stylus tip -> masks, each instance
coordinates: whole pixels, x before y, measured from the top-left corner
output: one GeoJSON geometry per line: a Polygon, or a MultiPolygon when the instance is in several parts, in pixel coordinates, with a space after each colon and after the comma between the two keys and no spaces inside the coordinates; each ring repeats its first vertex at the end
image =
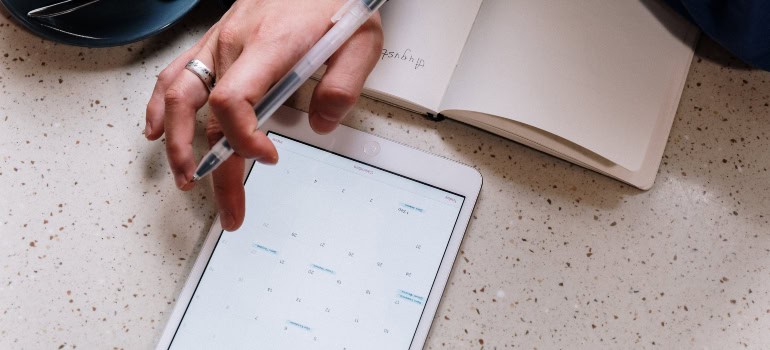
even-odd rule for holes
{"type": "Polygon", "coordinates": [[[201,178],[197,175],[194,175],[191,180],[191,182],[198,182],[200,179],[201,178]]]}

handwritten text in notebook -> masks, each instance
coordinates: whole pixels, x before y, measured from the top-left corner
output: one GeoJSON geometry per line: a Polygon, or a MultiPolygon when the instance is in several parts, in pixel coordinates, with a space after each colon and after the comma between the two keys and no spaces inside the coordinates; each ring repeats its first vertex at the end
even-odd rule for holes
{"type": "Polygon", "coordinates": [[[402,61],[405,63],[413,64],[415,70],[425,67],[425,60],[422,58],[414,55],[414,52],[408,48],[402,51],[395,50],[397,51],[382,48],[381,61],[386,59],[393,60],[402,61]]]}

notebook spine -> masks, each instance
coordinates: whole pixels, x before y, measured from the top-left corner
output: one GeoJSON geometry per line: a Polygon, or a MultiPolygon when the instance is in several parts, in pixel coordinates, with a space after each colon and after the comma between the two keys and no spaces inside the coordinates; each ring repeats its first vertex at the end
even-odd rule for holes
{"type": "Polygon", "coordinates": [[[432,121],[437,122],[439,122],[445,120],[446,118],[443,114],[439,113],[434,114],[432,113],[426,113],[425,118],[432,121]]]}

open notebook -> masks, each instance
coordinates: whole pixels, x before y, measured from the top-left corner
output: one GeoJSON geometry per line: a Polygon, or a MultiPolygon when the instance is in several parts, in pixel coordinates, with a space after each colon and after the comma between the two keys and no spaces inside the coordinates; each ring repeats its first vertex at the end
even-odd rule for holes
{"type": "Polygon", "coordinates": [[[644,189],[652,187],[658,169],[692,57],[697,30],[656,0],[537,0],[392,0],[381,9],[386,42],[380,60],[365,84],[365,95],[422,113],[439,114],[484,129],[644,189]]]}

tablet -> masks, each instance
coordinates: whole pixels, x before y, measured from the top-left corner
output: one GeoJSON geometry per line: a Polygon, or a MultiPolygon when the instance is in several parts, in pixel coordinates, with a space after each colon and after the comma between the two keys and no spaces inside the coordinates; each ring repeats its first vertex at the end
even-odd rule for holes
{"type": "Polygon", "coordinates": [[[246,218],[241,228],[233,232],[222,231],[217,220],[211,229],[173,310],[157,348],[162,349],[328,349],[341,350],[364,349],[422,349],[481,188],[481,176],[474,168],[343,126],[328,135],[318,135],[309,128],[306,113],[283,107],[263,128],[277,148],[280,160],[276,166],[253,164],[246,179],[246,218]]]}

